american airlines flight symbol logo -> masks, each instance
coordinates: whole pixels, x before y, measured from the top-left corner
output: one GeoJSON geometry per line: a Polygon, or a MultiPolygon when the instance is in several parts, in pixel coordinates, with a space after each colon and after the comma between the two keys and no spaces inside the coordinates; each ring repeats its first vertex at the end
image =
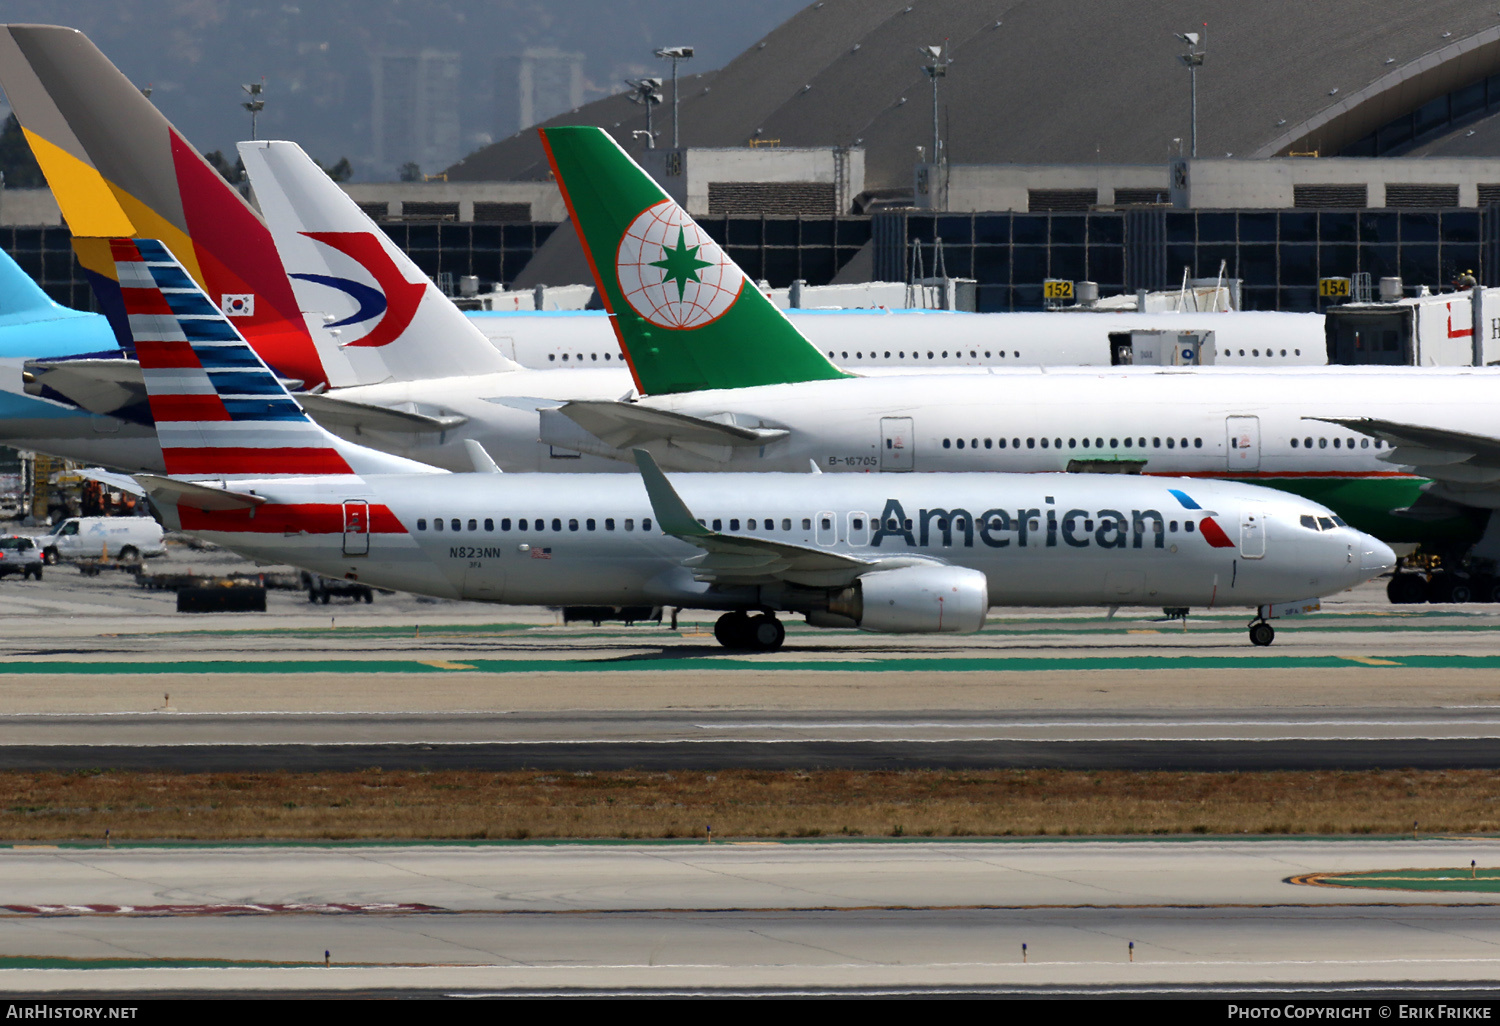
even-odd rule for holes
{"type": "Polygon", "coordinates": [[[342,344],[351,347],[379,347],[387,345],[399,338],[413,320],[426,289],[426,282],[407,282],[380,242],[373,234],[364,232],[302,232],[304,236],[338,251],[353,259],[373,277],[378,288],[347,278],[318,274],[289,274],[292,278],[309,281],[342,291],[351,297],[358,307],[354,313],[326,326],[336,328],[375,321],[366,335],[342,344]]]}
{"type": "Polygon", "coordinates": [[[745,283],[745,277],[712,239],[708,237],[676,203],[669,199],[653,205],[635,218],[622,237],[617,254],[616,270],[623,297],[639,315],[659,327],[683,329],[698,328],[717,319],[733,305],[745,283]]]}

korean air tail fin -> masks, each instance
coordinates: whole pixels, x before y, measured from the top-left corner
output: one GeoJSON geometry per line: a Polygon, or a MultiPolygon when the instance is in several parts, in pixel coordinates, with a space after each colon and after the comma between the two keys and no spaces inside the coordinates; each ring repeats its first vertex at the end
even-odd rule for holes
{"type": "Polygon", "coordinates": [[[77,29],[41,25],[0,26],[0,83],[75,238],[75,250],[116,333],[125,331],[125,317],[108,239],[141,235],[162,240],[215,304],[232,312],[239,330],[278,373],[313,386],[327,381],[267,228],[251,207],[112,63],[77,29]]]}
{"type": "Polygon", "coordinates": [[[541,129],[542,140],[600,291],[641,393],[658,394],[840,378],[850,376],[832,365],[749,280],[744,273],[671,197],[602,130],[591,126],[541,129]]]}
{"type": "Polygon", "coordinates": [[[371,450],[339,439],[312,421],[216,304],[211,302],[161,241],[118,238],[109,242],[130,331],[169,476],[224,479],[252,477],[432,472],[444,473],[423,464],[371,450]]]}
{"type": "Polygon", "coordinates": [[[517,369],[429,279],[416,265],[302,149],[293,142],[259,141],[238,143],[239,153],[310,332],[334,386],[374,383],[392,378],[407,380],[511,371],[517,369]]]}
{"type": "Polygon", "coordinates": [[[73,318],[89,318],[94,315],[65,307],[52,300],[41,288],[8,254],[0,250],[0,327],[73,318]]]}

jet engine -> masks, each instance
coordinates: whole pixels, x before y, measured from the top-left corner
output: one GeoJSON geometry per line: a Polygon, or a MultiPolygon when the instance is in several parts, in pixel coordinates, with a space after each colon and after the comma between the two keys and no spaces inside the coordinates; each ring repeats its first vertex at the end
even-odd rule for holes
{"type": "Polygon", "coordinates": [[[863,574],[854,584],[829,598],[827,610],[807,614],[809,623],[819,626],[854,626],[867,631],[889,633],[970,633],[980,631],[985,621],[989,605],[986,576],[977,570],[951,566],[912,566],[863,574]]]}

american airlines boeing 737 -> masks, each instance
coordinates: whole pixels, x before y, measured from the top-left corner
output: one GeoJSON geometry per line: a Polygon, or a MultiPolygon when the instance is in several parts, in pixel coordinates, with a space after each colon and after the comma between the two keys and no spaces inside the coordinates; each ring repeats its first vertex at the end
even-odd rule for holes
{"type": "Polygon", "coordinates": [[[1267,619],[1387,571],[1395,560],[1390,549],[1307,500],[1245,485],[1109,475],[690,475],[671,483],[644,451],[635,455],[642,476],[450,474],[340,440],[315,424],[160,242],[118,239],[110,242],[130,328],[169,473],[139,478],[169,523],[257,559],[291,562],[323,574],[431,595],[506,603],[589,605],[667,604],[724,611],[715,634],[728,648],[775,649],[785,636],[776,612],[801,613],[814,625],[901,633],[976,632],[992,605],[1160,604],[1169,607],[1254,606],[1251,641],[1269,645],[1274,633],[1267,619]]]}

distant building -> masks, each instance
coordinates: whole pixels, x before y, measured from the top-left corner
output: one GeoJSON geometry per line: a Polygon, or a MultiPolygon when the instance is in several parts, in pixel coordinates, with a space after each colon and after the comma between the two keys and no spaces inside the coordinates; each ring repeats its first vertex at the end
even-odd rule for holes
{"type": "Polygon", "coordinates": [[[584,101],[584,55],[550,48],[530,48],[517,55],[502,57],[495,62],[495,136],[505,138],[557,115],[581,106],[584,101]]]}
{"type": "Polygon", "coordinates": [[[456,52],[426,49],[416,52],[379,54],[372,61],[372,122],[374,134],[374,162],[379,170],[388,174],[411,161],[429,173],[441,170],[463,155],[458,107],[462,57],[456,52]]]}

